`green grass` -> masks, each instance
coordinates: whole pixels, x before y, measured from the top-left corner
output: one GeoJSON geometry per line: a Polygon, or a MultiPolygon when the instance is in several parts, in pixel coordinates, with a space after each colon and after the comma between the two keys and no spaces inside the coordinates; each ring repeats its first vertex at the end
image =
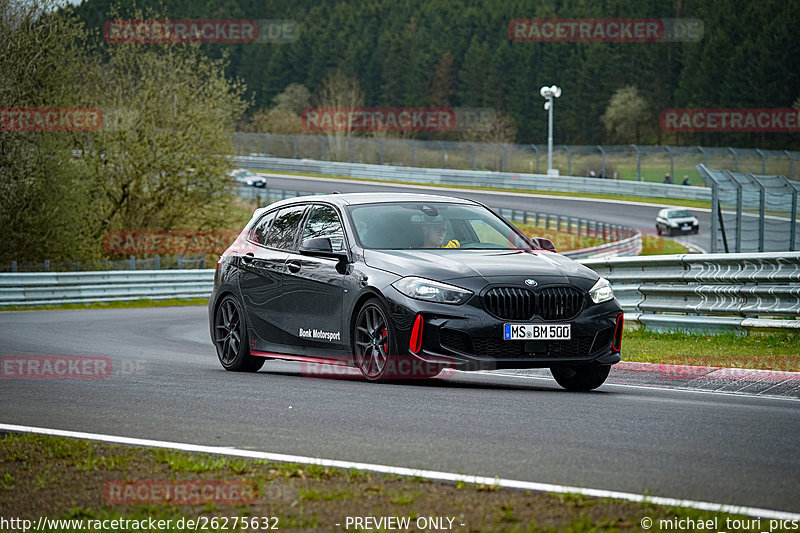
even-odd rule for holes
{"type": "Polygon", "coordinates": [[[249,530],[253,528],[232,527],[231,518],[277,517],[278,530],[291,532],[344,530],[345,517],[384,516],[407,517],[413,525],[417,517],[452,517],[458,531],[514,532],[521,531],[608,531],[637,532],[643,517],[657,521],[684,517],[700,520],[718,519],[723,526],[726,518],[743,518],[726,514],[570,494],[550,494],[501,488],[496,484],[447,483],[340,469],[137,447],[30,434],[11,434],[0,438],[0,507],[11,515],[35,521],[41,516],[56,519],[101,520],[172,520],[172,525],[159,531],[183,531],[175,525],[180,518],[206,519],[204,531],[249,530]],[[151,481],[161,484],[203,481],[242,483],[260,487],[248,504],[221,501],[182,504],[166,498],[157,503],[111,503],[104,495],[104,486],[110,481],[139,484],[151,481]],[[119,470],[81,469],[85,456],[115,458],[119,470]]]}
{"type": "Polygon", "coordinates": [[[623,360],[654,363],[773,370],[799,372],[800,368],[800,333],[765,333],[746,335],[737,335],[733,333],[708,334],[679,332],[655,332],[642,329],[626,328],[623,337],[622,350],[623,360]]]}

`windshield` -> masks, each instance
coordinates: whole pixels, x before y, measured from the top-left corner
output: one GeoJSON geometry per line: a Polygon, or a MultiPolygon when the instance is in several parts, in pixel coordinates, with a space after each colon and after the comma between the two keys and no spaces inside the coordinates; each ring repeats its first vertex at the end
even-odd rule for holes
{"type": "Polygon", "coordinates": [[[670,218],[689,218],[693,216],[689,211],[685,210],[679,210],[677,211],[672,211],[668,212],[667,217],[670,218]]]}
{"type": "Polygon", "coordinates": [[[433,249],[442,248],[489,249],[532,249],[530,243],[515,229],[484,207],[468,205],[440,203],[414,203],[398,202],[352,206],[348,209],[361,245],[369,249],[433,249]]]}

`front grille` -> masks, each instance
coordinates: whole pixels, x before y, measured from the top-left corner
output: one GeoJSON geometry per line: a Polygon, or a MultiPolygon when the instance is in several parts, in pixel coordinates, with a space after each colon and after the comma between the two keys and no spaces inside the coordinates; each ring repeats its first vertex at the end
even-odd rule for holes
{"type": "MultiPolygon", "coordinates": [[[[526,350],[526,344],[531,345],[531,341],[519,340],[505,340],[498,338],[472,337],[475,355],[499,358],[508,358],[533,357],[533,353],[526,350]]],[[[579,336],[570,340],[554,341],[542,341],[546,349],[546,353],[535,352],[537,354],[545,357],[562,358],[574,357],[578,358],[585,357],[589,354],[594,336],[579,336]]]]}
{"type": "Polygon", "coordinates": [[[483,298],[484,308],[491,314],[498,318],[505,320],[529,320],[536,317],[546,320],[566,320],[574,317],[580,312],[583,302],[583,293],[571,287],[556,287],[544,288],[537,291],[513,287],[499,287],[488,290],[483,298]]]}

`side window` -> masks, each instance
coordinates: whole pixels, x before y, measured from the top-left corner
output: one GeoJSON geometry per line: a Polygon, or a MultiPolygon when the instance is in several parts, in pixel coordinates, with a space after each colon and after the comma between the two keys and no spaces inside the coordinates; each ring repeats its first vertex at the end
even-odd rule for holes
{"type": "Polygon", "coordinates": [[[319,237],[326,237],[330,239],[333,251],[340,251],[344,249],[344,234],[341,222],[334,208],[323,205],[315,205],[306,225],[303,232],[302,241],[304,242],[309,239],[319,237]]]}
{"type": "Polygon", "coordinates": [[[280,210],[275,218],[267,239],[266,246],[279,249],[287,250],[291,249],[301,221],[307,205],[301,205],[299,206],[287,207],[280,210]]]}
{"type": "Polygon", "coordinates": [[[277,211],[273,211],[263,216],[256,224],[250,235],[250,239],[261,245],[266,245],[268,234],[276,215],[277,211]]]}

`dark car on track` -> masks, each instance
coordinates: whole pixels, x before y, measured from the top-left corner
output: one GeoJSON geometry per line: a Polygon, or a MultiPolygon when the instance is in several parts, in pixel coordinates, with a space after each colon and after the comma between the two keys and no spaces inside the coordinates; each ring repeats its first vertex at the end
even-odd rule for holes
{"type": "Polygon", "coordinates": [[[548,367],[558,383],[569,390],[591,390],[605,382],[611,365],[619,362],[623,315],[608,282],[593,271],[555,252],[548,240],[531,239],[485,205],[469,200],[432,195],[357,193],[293,198],[256,210],[250,222],[218,262],[209,310],[210,332],[223,368],[234,371],[257,371],[267,358],[356,366],[368,380],[433,377],[444,368],[467,370],[548,367]]]}

